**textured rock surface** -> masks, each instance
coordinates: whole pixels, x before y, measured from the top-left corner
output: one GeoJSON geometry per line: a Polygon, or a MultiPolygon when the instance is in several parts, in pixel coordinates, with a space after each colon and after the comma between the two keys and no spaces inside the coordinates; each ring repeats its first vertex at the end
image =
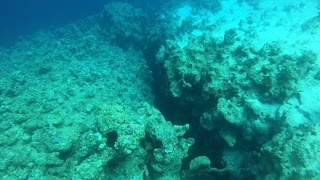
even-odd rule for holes
{"type": "Polygon", "coordinates": [[[109,3],[101,13],[78,22],[58,28],[35,33],[27,39],[22,39],[10,48],[0,48],[0,175],[6,179],[177,179],[319,179],[319,119],[320,115],[319,56],[319,2],[311,1],[284,1],[278,2],[243,0],[189,0],[184,2],[170,1],[157,14],[125,3],[109,3]]]}
{"type": "Polygon", "coordinates": [[[286,129],[280,133],[274,136],[272,140],[264,145],[261,150],[261,161],[263,166],[263,170],[265,174],[264,178],[269,178],[300,179],[316,179],[320,178],[320,168],[319,164],[320,158],[320,154],[319,147],[320,149],[319,125],[303,125],[299,127],[286,129]]]}
{"type": "Polygon", "coordinates": [[[0,137],[1,153],[0,172],[4,178],[17,179],[47,178],[52,179],[96,179],[100,178],[109,179],[116,177],[124,179],[130,178],[139,179],[146,177],[160,177],[168,174],[178,176],[182,161],[193,141],[182,138],[189,125],[175,126],[165,120],[161,113],[152,106],[154,99],[150,85],[152,78],[145,60],[135,51],[126,51],[105,42],[96,26],[90,25],[98,19],[93,17],[83,22],[58,29],[54,31],[35,35],[31,40],[18,43],[14,49],[9,51],[1,51],[1,56],[9,59],[0,63],[6,71],[2,71],[1,86],[1,130],[0,137]],[[163,163],[167,166],[158,173],[153,173],[151,166],[160,167],[163,163]],[[14,67],[7,63],[11,61],[18,64],[14,67]],[[152,134],[157,136],[148,136],[152,134]]]}

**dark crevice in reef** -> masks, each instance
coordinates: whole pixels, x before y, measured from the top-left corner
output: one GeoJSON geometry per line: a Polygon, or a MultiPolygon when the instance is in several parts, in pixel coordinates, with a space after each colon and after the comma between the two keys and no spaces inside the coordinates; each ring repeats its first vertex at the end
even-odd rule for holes
{"type": "Polygon", "coordinates": [[[116,141],[118,137],[117,133],[115,132],[110,132],[108,133],[107,134],[107,139],[108,137],[107,145],[110,147],[114,147],[116,141]]]}
{"type": "MultiPolygon", "coordinates": [[[[228,152],[233,153],[233,152],[237,153],[235,149],[238,149],[244,152],[257,152],[258,145],[251,142],[237,142],[242,145],[233,148],[228,146],[226,141],[221,136],[219,129],[224,128],[231,130],[238,136],[242,137],[245,136],[237,127],[233,128],[232,124],[225,123],[223,119],[215,121],[215,129],[209,131],[203,128],[200,123],[200,118],[203,113],[217,108],[218,100],[214,97],[208,97],[209,99],[204,100],[201,96],[201,91],[200,87],[195,87],[191,90],[183,92],[187,94],[185,96],[191,95],[195,99],[201,99],[204,101],[196,101],[186,102],[186,98],[176,98],[171,95],[169,81],[167,78],[167,73],[163,64],[157,62],[156,55],[161,45],[166,43],[164,42],[150,40],[153,42],[148,42],[143,51],[144,57],[150,70],[153,79],[152,86],[153,92],[155,97],[154,106],[160,111],[167,121],[171,121],[174,125],[183,125],[188,124],[191,126],[184,136],[186,138],[192,138],[195,140],[195,144],[189,148],[188,156],[183,161],[181,170],[188,173],[190,161],[200,156],[205,156],[211,160],[211,167],[222,170],[230,168],[230,164],[224,160],[228,152]]],[[[224,173],[212,172],[200,177],[189,177],[187,178],[214,179],[228,179],[235,175],[229,171],[224,171],[224,173]]],[[[243,165],[244,168],[247,165],[243,165]]]]}
{"type": "MultiPolygon", "coordinates": [[[[225,142],[217,135],[219,134],[214,135],[213,131],[207,131],[201,127],[200,122],[200,118],[202,111],[208,105],[194,104],[179,101],[179,99],[172,97],[171,93],[169,89],[169,83],[166,76],[166,71],[161,63],[157,65],[155,55],[159,48],[158,44],[150,47],[144,51],[144,56],[147,61],[147,64],[152,73],[153,82],[152,84],[153,92],[155,96],[155,100],[154,105],[162,114],[166,120],[170,121],[174,124],[179,125],[189,124],[190,128],[185,135],[185,137],[190,137],[195,139],[195,143],[189,150],[188,157],[183,160],[182,169],[184,170],[188,170],[190,161],[195,158],[199,156],[207,156],[211,161],[211,166],[216,168],[221,169],[225,168],[225,164],[221,158],[225,146],[225,142]]],[[[222,179],[226,177],[226,173],[222,174],[208,174],[201,177],[194,177],[199,178],[210,179],[215,178],[222,179]]],[[[211,102],[210,104],[217,101],[211,99],[208,103],[211,102]]]]}
{"type": "Polygon", "coordinates": [[[163,115],[165,119],[170,120],[174,115],[177,108],[176,107],[176,101],[170,94],[169,87],[169,83],[166,77],[166,73],[164,67],[161,65],[156,63],[156,58],[155,56],[161,44],[157,43],[151,43],[148,47],[144,52],[144,56],[147,61],[147,64],[149,68],[152,73],[152,79],[153,77],[152,86],[153,92],[155,96],[155,100],[154,105],[163,115]]]}
{"type": "Polygon", "coordinates": [[[161,112],[165,119],[170,121],[174,124],[182,125],[187,123],[189,124],[195,116],[193,114],[195,107],[194,105],[183,102],[182,104],[179,99],[172,97],[171,93],[169,89],[169,82],[167,78],[166,71],[163,66],[163,64],[156,63],[156,55],[158,51],[160,46],[160,45],[164,43],[150,43],[143,53],[146,60],[149,68],[152,73],[152,77],[153,79],[152,83],[152,87],[155,98],[154,106],[161,112]]]}
{"type": "Polygon", "coordinates": [[[225,166],[222,160],[221,160],[223,149],[225,143],[218,135],[218,134],[214,135],[211,131],[207,131],[202,128],[198,122],[197,126],[190,129],[189,136],[193,137],[195,139],[195,143],[189,150],[189,156],[185,159],[184,160],[184,169],[188,168],[188,165],[191,160],[196,157],[205,155],[206,156],[211,160],[211,166],[219,169],[223,169],[225,166]]]}
{"type": "MultiPolygon", "coordinates": [[[[157,48],[153,51],[148,51],[150,54],[145,54],[150,70],[152,71],[153,81],[152,87],[155,95],[155,107],[162,113],[166,120],[170,121],[174,124],[180,125],[189,124],[190,128],[185,135],[185,137],[194,138],[195,144],[189,148],[188,156],[183,160],[182,169],[184,171],[188,171],[190,161],[199,156],[205,156],[209,158],[211,162],[211,167],[219,169],[224,169],[227,165],[223,159],[224,155],[223,153],[229,149],[225,141],[221,137],[217,129],[209,131],[203,128],[200,123],[200,116],[207,107],[214,107],[218,100],[214,99],[207,100],[204,104],[195,104],[179,101],[179,99],[173,97],[170,93],[168,80],[166,78],[166,71],[162,64],[157,64],[154,56],[155,56],[157,48]]],[[[188,177],[197,179],[199,178],[208,179],[227,179],[232,178],[230,173],[221,173],[213,172],[202,176],[188,177]]],[[[238,142],[243,146],[237,147],[246,152],[258,151],[259,144],[255,144],[251,142],[238,142]]],[[[225,122],[222,120],[217,122],[216,126],[222,128],[226,126],[230,129],[230,128],[239,136],[244,136],[240,130],[236,128],[231,128],[233,124],[221,124],[218,122],[225,122]]]]}
{"type": "Polygon", "coordinates": [[[189,105],[183,104],[176,98],[172,97],[171,93],[169,89],[169,82],[166,75],[166,71],[163,66],[163,64],[157,64],[155,56],[160,47],[160,43],[156,43],[149,46],[144,52],[144,56],[147,61],[147,65],[152,73],[153,82],[152,80],[152,87],[155,98],[154,105],[162,114],[166,120],[170,121],[174,124],[183,125],[187,123],[190,124],[190,128],[194,127],[193,126],[192,122],[196,123],[192,114],[193,105],[189,105]]]}

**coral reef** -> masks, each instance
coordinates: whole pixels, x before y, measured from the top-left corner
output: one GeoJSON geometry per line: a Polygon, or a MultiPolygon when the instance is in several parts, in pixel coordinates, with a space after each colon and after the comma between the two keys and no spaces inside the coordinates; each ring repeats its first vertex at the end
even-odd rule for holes
{"type": "MultiPolygon", "coordinates": [[[[212,132],[212,136],[218,136],[225,141],[226,149],[232,149],[236,152],[249,150],[252,145],[259,147],[266,143],[276,134],[282,132],[280,127],[301,125],[305,120],[300,122],[293,116],[297,116],[299,110],[292,111],[293,107],[287,104],[301,102],[301,93],[303,87],[304,78],[308,78],[314,74],[317,78],[315,65],[318,59],[318,55],[307,48],[301,48],[298,53],[284,49],[289,45],[284,45],[283,42],[265,38],[259,46],[251,39],[258,39],[257,35],[248,32],[253,23],[252,19],[247,19],[247,28],[240,19],[238,26],[224,26],[209,13],[204,15],[203,12],[196,11],[188,6],[184,6],[176,13],[182,23],[177,23],[173,29],[184,29],[180,31],[175,31],[175,35],[167,39],[158,50],[157,57],[157,62],[164,67],[171,95],[176,99],[180,108],[192,107],[191,115],[194,122],[198,119],[201,126],[206,130],[212,132]],[[177,14],[184,10],[184,14],[177,14]]],[[[248,162],[247,167],[251,166],[252,171],[248,170],[248,175],[256,176],[259,170],[255,165],[248,162]]],[[[315,116],[311,117],[300,110],[302,119],[312,119],[316,121],[315,116]]],[[[236,177],[241,177],[240,173],[231,168],[227,170],[236,177]]],[[[256,8],[262,4],[253,1],[245,1],[256,8]]],[[[232,158],[226,158],[226,164],[231,164],[232,158]]],[[[255,154],[250,159],[258,159],[255,154]]],[[[306,31],[308,25],[304,25],[306,31]]],[[[251,153],[255,151],[250,149],[251,153]]],[[[205,166],[204,170],[209,168],[205,166]]]]}
{"type": "Polygon", "coordinates": [[[114,43],[121,47],[127,48],[131,45],[137,46],[147,40],[145,36],[148,27],[147,24],[148,19],[146,13],[141,9],[134,8],[134,7],[127,3],[115,2],[113,3],[109,3],[105,6],[104,10],[99,18],[99,22],[100,32],[104,36],[106,40],[110,40],[114,43]]]}
{"type": "Polygon", "coordinates": [[[276,43],[266,44],[258,51],[252,51],[248,45],[241,44],[235,47],[229,47],[229,43],[225,44],[207,36],[200,37],[196,37],[191,36],[184,47],[179,46],[180,40],[168,40],[168,44],[160,49],[158,54],[159,62],[162,62],[166,70],[171,92],[174,97],[185,103],[191,103],[198,107],[203,108],[197,110],[204,113],[200,121],[206,129],[212,130],[216,124],[224,120],[232,129],[235,125],[241,128],[245,139],[251,139],[259,133],[264,140],[259,143],[263,143],[270,135],[272,127],[277,124],[275,114],[281,103],[298,94],[299,91],[298,84],[299,77],[303,76],[308,72],[308,68],[316,59],[313,53],[305,52],[300,56],[293,57],[282,53],[276,43]],[[259,109],[263,107],[270,110],[263,112],[259,109]]]}
{"type": "Polygon", "coordinates": [[[263,179],[275,179],[279,178],[288,179],[292,178],[297,179],[318,179],[320,176],[319,156],[320,158],[319,145],[319,125],[308,124],[293,128],[288,128],[284,130],[280,133],[274,136],[272,140],[264,145],[261,150],[261,161],[264,174],[263,179]]]}
{"type": "Polygon", "coordinates": [[[151,15],[150,10],[137,8],[125,2],[112,2],[107,4],[101,13],[62,27],[35,33],[28,38],[23,38],[10,48],[0,48],[0,175],[5,179],[157,179],[162,180],[199,179],[320,179],[319,155],[319,90],[320,68],[319,53],[319,17],[315,2],[285,1],[274,4],[255,0],[188,0],[182,2],[173,0],[163,4],[162,9],[151,15]]]}

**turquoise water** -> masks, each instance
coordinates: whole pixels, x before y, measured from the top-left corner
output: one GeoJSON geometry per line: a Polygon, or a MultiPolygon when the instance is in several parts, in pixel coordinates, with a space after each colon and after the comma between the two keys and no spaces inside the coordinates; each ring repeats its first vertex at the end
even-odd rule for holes
{"type": "MultiPolygon", "coordinates": [[[[23,22],[22,13],[11,16],[1,16],[1,24],[10,23],[1,28],[0,67],[0,172],[2,179],[165,179],[316,179],[320,179],[320,128],[319,124],[320,112],[320,58],[320,31],[319,1],[293,1],[212,0],[149,2],[138,1],[106,2],[88,5],[82,2],[56,16],[51,15],[59,12],[59,2],[44,12],[49,4],[33,3],[43,10],[31,11],[43,16],[44,21],[26,13],[28,21],[23,22]],[[16,21],[17,26],[9,26],[16,21]]],[[[22,8],[13,2],[1,7],[22,8]]],[[[64,3],[63,10],[73,5],[64,3]]],[[[1,13],[13,13],[7,10],[1,13]]]]}

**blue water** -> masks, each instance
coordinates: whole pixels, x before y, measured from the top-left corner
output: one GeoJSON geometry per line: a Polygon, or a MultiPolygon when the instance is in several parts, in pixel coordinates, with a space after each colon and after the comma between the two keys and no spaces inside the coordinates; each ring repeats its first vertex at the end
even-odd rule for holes
{"type": "Polygon", "coordinates": [[[27,0],[23,1],[15,0],[6,0],[0,2],[0,45],[11,44],[20,36],[29,34],[36,31],[47,29],[51,27],[58,26],[74,22],[88,16],[96,14],[102,11],[105,4],[109,2],[126,2],[131,4],[136,7],[141,8],[150,13],[156,12],[165,1],[134,0],[94,0],[90,1],[86,0],[56,0],[52,1],[34,0],[27,0]]]}
{"type": "Polygon", "coordinates": [[[83,0],[56,0],[52,1],[34,0],[26,0],[22,1],[18,0],[6,0],[0,2],[0,44],[7,43],[11,43],[15,41],[17,37],[40,30],[47,29],[50,27],[62,25],[73,22],[85,17],[96,14],[102,10],[106,0],[95,0],[91,1],[83,0]]]}

